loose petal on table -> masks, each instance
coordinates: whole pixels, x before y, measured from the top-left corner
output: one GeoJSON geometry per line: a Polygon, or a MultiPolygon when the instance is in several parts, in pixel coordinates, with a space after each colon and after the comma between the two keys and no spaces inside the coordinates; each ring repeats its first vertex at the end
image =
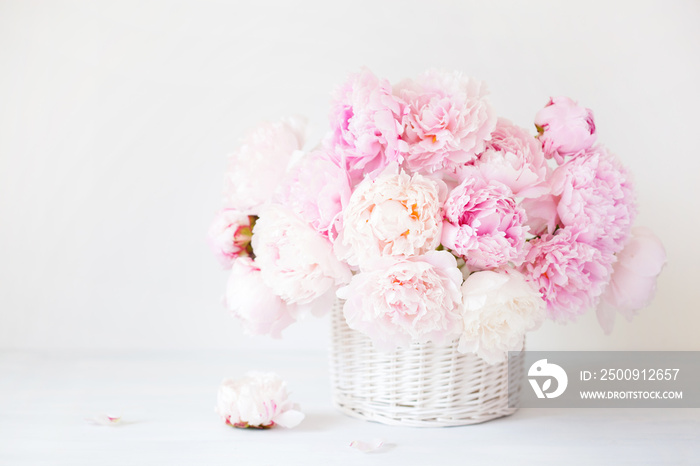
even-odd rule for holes
{"type": "Polygon", "coordinates": [[[88,418],[85,420],[96,425],[111,426],[118,425],[121,420],[121,415],[117,416],[111,416],[107,414],[102,413],[90,418],[88,418]]]}
{"type": "Polygon", "coordinates": [[[359,451],[366,453],[372,452],[377,450],[384,445],[384,439],[374,439],[368,442],[359,440],[355,440],[350,443],[350,447],[354,448],[359,451]]]}

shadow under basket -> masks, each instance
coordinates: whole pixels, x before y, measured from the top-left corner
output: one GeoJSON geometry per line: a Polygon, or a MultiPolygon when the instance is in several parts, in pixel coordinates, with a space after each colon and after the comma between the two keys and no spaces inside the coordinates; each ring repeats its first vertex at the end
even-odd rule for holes
{"type": "Polygon", "coordinates": [[[462,354],[457,351],[457,342],[445,347],[438,347],[431,343],[414,343],[410,347],[391,352],[376,351],[368,337],[348,327],[342,312],[343,301],[337,300],[332,311],[331,374],[333,403],[340,410],[350,416],[391,425],[426,427],[458,426],[479,423],[514,413],[517,408],[509,406],[508,366],[518,381],[511,389],[510,406],[518,406],[522,376],[524,356],[522,352],[506,362],[490,365],[474,354],[462,354]]]}

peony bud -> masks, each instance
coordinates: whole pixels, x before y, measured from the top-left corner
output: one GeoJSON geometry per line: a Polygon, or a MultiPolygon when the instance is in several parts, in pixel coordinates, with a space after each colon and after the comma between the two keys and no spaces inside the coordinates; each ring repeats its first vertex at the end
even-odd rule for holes
{"type": "Polygon", "coordinates": [[[558,164],[564,163],[564,157],[569,156],[590,148],[596,141],[596,129],[592,111],[579,105],[568,97],[555,97],[550,99],[547,105],[535,115],[535,124],[539,133],[538,137],[543,147],[546,159],[554,157],[558,164]]]}

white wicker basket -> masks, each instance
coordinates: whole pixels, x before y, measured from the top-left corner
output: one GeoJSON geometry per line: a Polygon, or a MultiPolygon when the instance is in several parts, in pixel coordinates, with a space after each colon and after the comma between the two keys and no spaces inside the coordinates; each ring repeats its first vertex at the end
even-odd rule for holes
{"type": "MultiPolygon", "coordinates": [[[[508,365],[520,376],[523,370],[523,353],[501,364],[489,365],[476,355],[458,353],[456,343],[446,347],[437,347],[432,344],[414,344],[407,348],[391,353],[380,352],[374,349],[369,338],[347,326],[342,311],[343,301],[336,301],[332,313],[331,373],[334,404],[343,412],[351,416],[392,425],[427,427],[457,426],[478,423],[511,414],[517,409],[509,406],[508,365]]],[[[519,385],[512,388],[511,401],[516,406],[520,389],[519,385]]]]}

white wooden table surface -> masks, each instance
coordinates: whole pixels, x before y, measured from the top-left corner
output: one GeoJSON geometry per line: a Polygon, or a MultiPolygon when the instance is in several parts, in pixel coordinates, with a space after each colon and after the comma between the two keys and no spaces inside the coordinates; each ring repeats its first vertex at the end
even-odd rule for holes
{"type": "Polygon", "coordinates": [[[326,354],[303,352],[272,353],[180,352],[28,352],[0,351],[0,465],[340,465],[371,464],[391,465],[566,464],[700,464],[700,409],[621,409],[521,410],[513,416],[475,426],[430,429],[393,427],[352,419],[335,411],[331,404],[326,354]],[[222,377],[239,375],[248,370],[274,370],[286,379],[307,417],[296,429],[243,430],[227,427],[214,412],[217,389],[222,377]],[[349,447],[350,441],[383,438],[388,445],[379,451],[364,454],[349,447]],[[85,420],[101,413],[122,414],[122,422],[115,426],[97,426],[85,420]]]}

